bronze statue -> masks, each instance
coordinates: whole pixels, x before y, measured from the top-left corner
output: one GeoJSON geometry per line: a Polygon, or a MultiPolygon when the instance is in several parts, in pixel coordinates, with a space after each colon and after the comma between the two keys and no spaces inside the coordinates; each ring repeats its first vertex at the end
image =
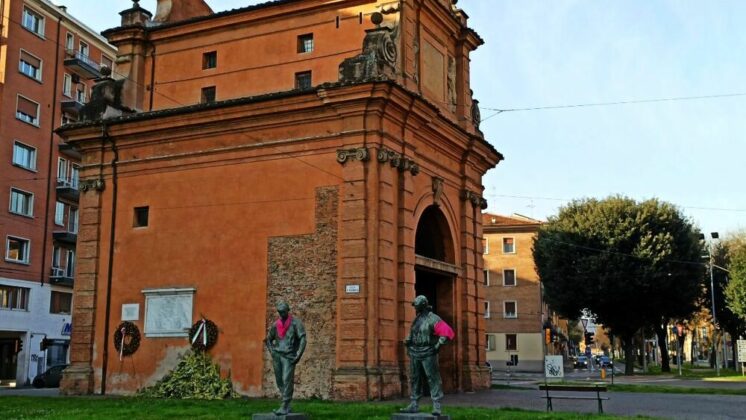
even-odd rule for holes
{"type": "Polygon", "coordinates": [[[299,319],[291,317],[289,304],[281,302],[276,305],[279,317],[269,330],[265,343],[272,356],[274,370],[277,386],[282,398],[282,405],[273,412],[277,415],[286,415],[291,412],[290,404],[293,396],[294,386],[294,372],[296,364],[300,361],[306,346],[306,333],[302,323],[299,319]]]}
{"type": "Polygon", "coordinates": [[[422,395],[423,381],[428,380],[433,406],[432,414],[438,417],[441,413],[441,401],[443,397],[441,376],[439,371],[438,354],[440,347],[456,336],[450,326],[434,313],[425,296],[420,295],[416,297],[412,304],[415,308],[417,315],[411,326],[410,333],[404,342],[410,359],[410,375],[411,401],[409,405],[400,411],[407,413],[419,413],[418,401],[422,395]]]}

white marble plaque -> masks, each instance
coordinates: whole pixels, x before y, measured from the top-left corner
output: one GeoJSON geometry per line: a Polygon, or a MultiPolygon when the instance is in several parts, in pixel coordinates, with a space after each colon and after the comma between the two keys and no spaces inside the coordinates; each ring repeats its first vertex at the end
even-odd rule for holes
{"type": "Polygon", "coordinates": [[[192,324],[193,300],[193,295],[196,289],[188,288],[178,289],[172,288],[170,289],[147,289],[142,291],[146,295],[145,308],[145,330],[144,332],[146,337],[186,337],[192,324]]]}
{"type": "Polygon", "coordinates": [[[139,304],[135,303],[135,304],[122,304],[121,319],[123,321],[135,321],[139,320],[139,304]]]}

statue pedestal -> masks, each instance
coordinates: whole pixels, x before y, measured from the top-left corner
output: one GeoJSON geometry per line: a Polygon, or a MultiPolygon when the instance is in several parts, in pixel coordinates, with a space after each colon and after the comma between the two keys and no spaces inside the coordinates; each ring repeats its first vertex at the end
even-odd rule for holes
{"type": "Polygon", "coordinates": [[[273,413],[261,413],[252,415],[252,420],[309,420],[309,417],[302,413],[291,413],[284,415],[277,415],[273,413]]]}
{"type": "Polygon", "coordinates": [[[392,414],[391,420],[451,420],[450,415],[443,415],[435,416],[429,413],[423,412],[421,413],[400,413],[392,414]]]}

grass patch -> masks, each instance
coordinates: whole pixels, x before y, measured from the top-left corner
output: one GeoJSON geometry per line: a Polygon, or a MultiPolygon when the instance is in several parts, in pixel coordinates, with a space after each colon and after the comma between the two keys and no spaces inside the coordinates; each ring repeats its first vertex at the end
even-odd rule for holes
{"type": "Polygon", "coordinates": [[[702,388],[658,385],[636,384],[616,384],[614,385],[608,385],[609,391],[616,392],[650,393],[694,394],[723,395],[746,395],[746,389],[702,388]]]}
{"type": "MultiPolygon", "coordinates": [[[[268,412],[277,407],[279,403],[269,400],[242,399],[213,401],[181,400],[166,400],[124,397],[120,398],[86,397],[56,398],[24,397],[0,397],[0,404],[5,419],[53,419],[58,420],[99,419],[153,419],[176,418],[203,419],[245,419],[254,413],[268,412]]],[[[340,403],[313,401],[299,401],[293,405],[294,411],[308,413],[313,419],[366,419],[389,420],[392,414],[404,405],[385,403],[340,403]]],[[[455,419],[514,419],[518,420],[541,419],[615,419],[631,417],[555,412],[550,413],[515,409],[495,409],[447,406],[446,411],[455,419]]],[[[424,405],[423,410],[430,408],[424,405]]]]}
{"type": "MultiPolygon", "coordinates": [[[[715,369],[682,366],[682,378],[695,379],[718,378],[717,374],[715,369]]],[[[663,375],[669,375],[678,376],[678,367],[675,365],[671,365],[671,372],[662,372],[660,366],[653,366],[649,367],[647,372],[639,375],[648,375],[652,376],[663,375]]],[[[740,372],[733,369],[721,369],[719,378],[730,377],[735,377],[742,376],[740,372]]]]}

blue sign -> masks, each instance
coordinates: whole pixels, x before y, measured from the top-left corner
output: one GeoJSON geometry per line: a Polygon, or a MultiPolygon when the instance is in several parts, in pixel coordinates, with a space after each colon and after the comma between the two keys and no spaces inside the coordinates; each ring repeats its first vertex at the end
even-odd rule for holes
{"type": "Polygon", "coordinates": [[[71,334],[72,327],[71,323],[65,323],[63,326],[61,333],[61,335],[66,336],[70,336],[71,334]]]}

